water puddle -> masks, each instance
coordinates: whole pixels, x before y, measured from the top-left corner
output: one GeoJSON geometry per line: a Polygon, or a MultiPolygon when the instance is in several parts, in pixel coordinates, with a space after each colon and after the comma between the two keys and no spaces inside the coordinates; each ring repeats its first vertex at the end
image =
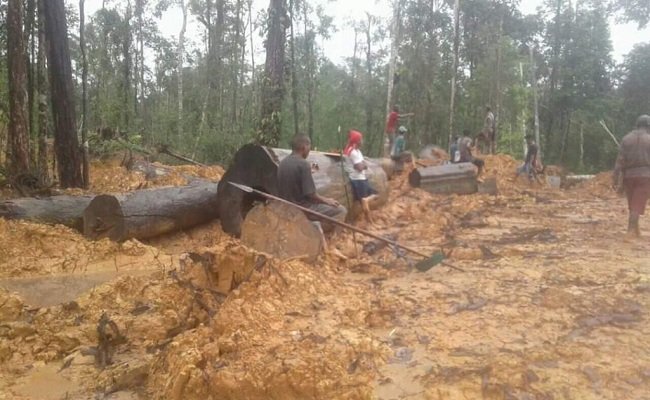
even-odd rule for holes
{"type": "Polygon", "coordinates": [[[73,274],[24,278],[12,278],[0,280],[0,287],[12,292],[16,292],[25,302],[31,306],[38,307],[48,307],[74,300],[82,294],[89,291],[98,286],[122,276],[145,276],[151,274],[155,270],[133,270],[131,271],[109,271],[95,272],[80,274],[73,274]]]}

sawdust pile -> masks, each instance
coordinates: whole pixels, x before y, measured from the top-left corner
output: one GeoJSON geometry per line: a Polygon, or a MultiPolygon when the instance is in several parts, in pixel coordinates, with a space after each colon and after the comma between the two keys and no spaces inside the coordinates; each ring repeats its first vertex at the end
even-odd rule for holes
{"type": "Polygon", "coordinates": [[[575,186],[574,190],[579,192],[588,193],[595,196],[604,197],[610,197],[614,195],[614,191],[612,189],[612,185],[613,173],[609,171],[598,173],[594,178],[593,178],[579,184],[575,186]]]}
{"type": "Polygon", "coordinates": [[[375,362],[383,356],[385,348],[364,329],[370,313],[370,305],[359,296],[360,287],[342,281],[341,277],[329,271],[328,265],[309,266],[299,261],[280,262],[275,260],[267,260],[258,265],[248,280],[231,293],[212,320],[212,324],[184,334],[169,345],[160,363],[156,363],[148,386],[158,399],[213,399],[216,393],[219,399],[259,398],[272,399],[339,398],[369,398],[375,362]]]}
{"type": "MultiPolygon", "coordinates": [[[[94,161],[91,164],[91,185],[88,191],[92,193],[117,193],[130,191],[140,189],[164,186],[179,186],[189,184],[189,177],[195,177],[218,181],[224,173],[223,167],[217,165],[211,166],[196,166],[192,165],[174,166],[168,166],[157,163],[152,163],[153,166],[164,170],[164,174],[148,180],[144,173],[137,171],[131,171],[124,167],[120,159],[110,159],[112,160],[94,161]]],[[[66,191],[67,193],[74,194],[76,190],[66,191]]]]}
{"type": "Polygon", "coordinates": [[[130,240],[123,243],[116,243],[105,239],[98,241],[89,241],[78,232],[70,228],[60,225],[53,226],[17,220],[6,220],[0,217],[0,278],[23,277],[61,273],[83,273],[97,271],[137,270],[150,268],[155,269],[161,263],[158,259],[163,253],[157,249],[134,240],[130,240]]]}
{"type": "MultiPolygon", "coordinates": [[[[0,381],[12,382],[8,377],[26,375],[34,363],[63,359],[62,377],[83,383],[69,395],[82,397],[86,393],[107,393],[139,387],[144,398],[175,399],[210,399],[219,393],[219,399],[252,398],[285,399],[324,398],[370,398],[376,365],[385,358],[387,349],[365,328],[374,320],[372,306],[364,294],[369,289],[363,285],[346,282],[334,271],[331,260],[324,259],[320,265],[310,266],[298,260],[278,261],[257,253],[230,240],[183,255],[180,269],[158,272],[146,277],[123,277],[97,288],[73,301],[46,308],[29,307],[13,294],[0,289],[0,318],[3,322],[0,332],[0,381]],[[98,322],[104,313],[116,324],[125,340],[111,344],[109,351],[113,363],[102,369],[97,369],[98,322]]],[[[5,382],[0,387],[10,393],[14,387],[5,382]]],[[[15,391],[13,398],[28,398],[15,391]]]]}

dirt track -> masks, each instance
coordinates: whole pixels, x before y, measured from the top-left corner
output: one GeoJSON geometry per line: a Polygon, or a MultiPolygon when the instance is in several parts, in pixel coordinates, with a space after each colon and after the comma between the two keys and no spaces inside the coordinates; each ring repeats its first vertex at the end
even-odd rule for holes
{"type": "MultiPolygon", "coordinates": [[[[39,308],[0,290],[0,399],[94,398],[97,393],[107,394],[104,398],[233,399],[379,398],[384,399],[641,399],[650,397],[650,325],[647,314],[650,304],[650,241],[621,242],[625,221],[624,201],[608,193],[605,175],[577,190],[528,189],[525,184],[513,185],[502,172],[500,196],[433,197],[395,182],[391,203],[376,215],[382,231],[429,252],[441,246],[452,254],[450,262],[464,271],[439,266],[425,273],[411,272],[412,259],[396,257],[390,249],[344,262],[326,257],[313,267],[297,261],[272,260],[245,249],[223,235],[216,224],[145,244],[89,244],[73,233],[46,236],[32,254],[11,253],[28,261],[29,269],[3,259],[1,275],[31,277],[70,272],[50,260],[64,250],[51,244],[59,240],[75,249],[61,254],[62,260],[76,255],[86,274],[118,269],[126,275],[61,305],[39,308]],[[186,251],[217,253],[215,264],[232,269],[240,286],[225,299],[212,293],[209,280],[190,265],[179,271],[179,254],[186,251]],[[93,357],[81,353],[97,341],[96,326],[102,311],[108,311],[129,341],[116,347],[113,364],[102,370],[95,367],[93,357]],[[181,280],[169,276],[170,269],[178,269],[181,280]],[[40,261],[47,271],[37,269],[40,261]]],[[[23,247],[55,228],[11,223],[0,226],[11,237],[24,237],[23,247]]],[[[487,171],[511,171],[513,161],[489,158],[487,171]]],[[[344,233],[334,240],[342,252],[353,256],[352,236],[344,233]]],[[[650,217],[641,221],[650,233],[650,217]]]]}

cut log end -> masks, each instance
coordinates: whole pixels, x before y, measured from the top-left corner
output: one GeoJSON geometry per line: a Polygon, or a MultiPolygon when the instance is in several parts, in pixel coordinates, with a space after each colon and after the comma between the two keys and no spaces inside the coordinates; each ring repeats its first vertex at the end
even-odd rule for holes
{"type": "Polygon", "coordinates": [[[322,250],[321,234],[313,223],[309,221],[303,213],[288,205],[273,201],[267,204],[260,204],[254,207],[247,215],[242,225],[242,243],[258,251],[270,254],[282,259],[304,256],[307,261],[314,262],[322,250]]]}
{"type": "Polygon", "coordinates": [[[94,198],[84,212],[83,221],[83,227],[84,235],[94,240],[106,238],[116,241],[121,240],[125,234],[125,221],[120,202],[115,195],[99,195],[94,198]]]}

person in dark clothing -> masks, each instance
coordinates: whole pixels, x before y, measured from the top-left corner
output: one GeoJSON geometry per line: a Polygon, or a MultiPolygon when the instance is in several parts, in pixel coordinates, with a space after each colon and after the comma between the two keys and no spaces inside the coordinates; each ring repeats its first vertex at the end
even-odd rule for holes
{"type": "MultiPolygon", "coordinates": [[[[321,196],[317,193],[314,181],[312,176],[311,165],[306,160],[311,148],[311,142],[308,136],[301,134],[297,134],[292,140],[292,154],[286,157],[279,163],[277,175],[278,181],[279,196],[284,199],[312,210],[343,222],[347,214],[347,209],[335,200],[321,196]]],[[[327,231],[332,230],[333,226],[324,221],[319,221],[317,217],[307,214],[309,220],[322,222],[322,229],[327,231]]]]}
{"type": "Polygon", "coordinates": [[[527,146],[527,150],[524,164],[519,167],[516,172],[517,179],[521,174],[526,173],[528,176],[530,182],[532,183],[534,179],[537,179],[537,170],[538,158],[537,160],[539,150],[538,146],[535,142],[533,135],[527,135],[526,138],[527,146]]]}
{"type": "Polygon", "coordinates": [[[616,189],[625,193],[627,198],[629,211],[628,230],[628,236],[635,237],[640,237],[639,220],[644,213],[650,195],[650,116],[642,115],[637,120],[636,129],[626,135],[621,142],[613,176],[613,184],[616,189]]]}
{"type": "Polygon", "coordinates": [[[472,153],[472,149],[474,148],[474,142],[471,137],[467,135],[469,132],[465,130],[464,135],[458,142],[458,152],[460,153],[459,162],[468,162],[473,164],[478,168],[477,177],[481,181],[481,177],[484,167],[485,163],[482,159],[474,157],[472,153]]]}
{"type": "Polygon", "coordinates": [[[458,136],[454,136],[451,144],[449,154],[451,164],[452,163],[456,163],[460,161],[460,153],[458,149],[458,145],[460,137],[458,136]]]}

